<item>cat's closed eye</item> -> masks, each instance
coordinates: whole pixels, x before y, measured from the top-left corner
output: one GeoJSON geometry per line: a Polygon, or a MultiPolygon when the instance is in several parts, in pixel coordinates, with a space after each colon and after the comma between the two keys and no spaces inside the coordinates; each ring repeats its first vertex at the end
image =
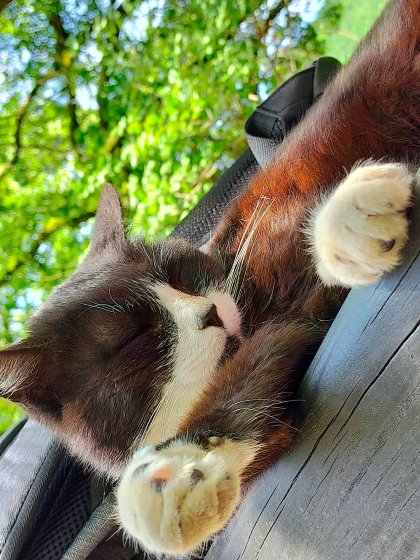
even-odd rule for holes
{"type": "Polygon", "coordinates": [[[142,339],[151,331],[152,327],[150,324],[144,323],[132,330],[123,340],[116,349],[117,351],[124,348],[128,346],[134,342],[141,343],[142,339]]]}
{"type": "Polygon", "coordinates": [[[167,318],[162,314],[157,312],[153,312],[142,316],[140,313],[135,319],[133,327],[133,331],[130,337],[130,340],[134,340],[147,334],[151,334],[154,332],[164,329],[167,325],[167,318]]]}

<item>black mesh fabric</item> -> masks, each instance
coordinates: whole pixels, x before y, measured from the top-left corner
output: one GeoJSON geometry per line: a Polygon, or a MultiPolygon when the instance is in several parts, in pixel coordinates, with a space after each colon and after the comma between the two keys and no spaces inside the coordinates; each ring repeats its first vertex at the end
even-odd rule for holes
{"type": "Polygon", "coordinates": [[[176,226],[172,234],[175,237],[182,238],[197,246],[203,245],[209,238],[211,232],[217,224],[232,200],[242,192],[245,187],[260,169],[258,164],[251,151],[248,148],[220,178],[213,187],[201,200],[185,219],[176,226]]]}
{"type": "Polygon", "coordinates": [[[86,473],[76,461],[65,454],[51,482],[40,507],[28,538],[19,555],[17,560],[59,560],[74,540],[87,520],[91,512],[90,479],[90,474],[86,473]]]}

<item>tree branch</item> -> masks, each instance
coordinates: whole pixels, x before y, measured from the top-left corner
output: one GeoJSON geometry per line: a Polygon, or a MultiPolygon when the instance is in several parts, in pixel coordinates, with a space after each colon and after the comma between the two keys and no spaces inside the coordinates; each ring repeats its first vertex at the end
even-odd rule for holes
{"type": "Polygon", "coordinates": [[[7,6],[7,5],[11,3],[13,1],[11,0],[0,0],[0,14],[7,6]]]}
{"type": "MultiPolygon", "coordinates": [[[[123,22],[126,18],[130,16],[131,10],[126,9],[123,4],[123,1],[115,10],[111,7],[110,12],[107,16],[108,22],[112,22],[114,26],[113,34],[109,31],[109,25],[105,28],[102,37],[105,42],[112,46],[113,51],[116,53],[121,49],[122,45],[119,40],[119,36],[123,22]],[[113,11],[120,14],[120,18],[115,18],[113,15],[113,11]]],[[[103,55],[100,72],[99,71],[98,87],[96,99],[98,104],[100,124],[102,131],[106,134],[110,131],[110,124],[108,120],[107,109],[107,98],[104,92],[108,80],[107,76],[105,51],[103,55]]]]}
{"type": "Polygon", "coordinates": [[[55,30],[56,38],[56,61],[58,68],[62,70],[65,78],[69,97],[69,105],[68,105],[70,120],[70,139],[76,159],[78,156],[78,149],[77,134],[79,127],[76,110],[76,88],[72,68],[75,56],[74,52],[67,48],[67,42],[69,35],[65,29],[59,15],[52,13],[48,17],[50,23],[55,30]]]}
{"type": "Polygon", "coordinates": [[[29,250],[24,257],[18,259],[16,263],[11,270],[8,270],[0,279],[0,288],[6,285],[15,273],[21,269],[30,259],[35,257],[41,245],[48,240],[50,236],[63,227],[75,227],[93,217],[96,214],[93,212],[88,212],[63,224],[58,224],[47,231],[41,232],[32,242],[29,250]]]}
{"type": "Polygon", "coordinates": [[[255,21],[257,27],[257,31],[256,38],[260,40],[264,39],[270,28],[272,26],[275,19],[283,9],[287,8],[289,3],[288,0],[281,0],[278,4],[270,9],[267,16],[264,20],[260,21],[256,20],[255,21]]]}
{"type": "Polygon", "coordinates": [[[107,133],[109,129],[109,123],[107,117],[106,98],[104,94],[104,88],[106,81],[106,74],[103,63],[101,64],[101,68],[99,73],[97,94],[96,98],[98,107],[100,126],[103,132],[107,133]]]}
{"type": "Polygon", "coordinates": [[[49,71],[38,79],[25,101],[21,106],[17,116],[16,128],[14,138],[15,152],[10,162],[4,165],[2,170],[0,172],[0,181],[6,174],[18,161],[22,145],[21,133],[24,120],[31,103],[39,91],[45,84],[48,81],[58,74],[54,71],[49,71]]]}

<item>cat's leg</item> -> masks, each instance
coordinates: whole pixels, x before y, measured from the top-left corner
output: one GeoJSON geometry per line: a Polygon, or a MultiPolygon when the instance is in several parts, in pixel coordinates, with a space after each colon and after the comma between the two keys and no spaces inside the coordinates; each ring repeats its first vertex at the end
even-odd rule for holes
{"type": "Polygon", "coordinates": [[[314,327],[299,324],[265,326],[243,343],[237,354],[220,369],[179,430],[178,435],[163,444],[140,449],[133,457],[124,473],[117,492],[119,516],[123,527],[150,552],[180,555],[195,549],[223,527],[227,523],[240,500],[242,482],[267,467],[290,445],[294,430],[291,426],[295,404],[294,393],[319,334],[314,327]]]}
{"type": "Polygon", "coordinates": [[[369,163],[353,170],[339,185],[326,202],[319,206],[314,215],[311,230],[311,238],[318,274],[326,285],[343,285],[349,287],[359,286],[373,283],[399,265],[408,234],[407,208],[411,205],[414,176],[403,164],[375,164],[369,163]]]}

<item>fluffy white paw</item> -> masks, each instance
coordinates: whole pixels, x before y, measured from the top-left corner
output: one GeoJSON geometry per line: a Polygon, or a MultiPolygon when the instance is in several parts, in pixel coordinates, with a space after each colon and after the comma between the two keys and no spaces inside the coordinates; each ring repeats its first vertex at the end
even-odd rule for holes
{"type": "Polygon", "coordinates": [[[232,442],[220,444],[219,438],[210,438],[215,446],[205,450],[197,445],[179,440],[175,441],[168,447],[157,450],[151,446],[146,447],[137,452],[126,469],[117,491],[118,511],[120,521],[125,530],[149,552],[182,555],[195,549],[223,527],[230,518],[239,501],[240,493],[240,473],[248,462],[247,453],[243,445],[232,442]]]}
{"type": "Polygon", "coordinates": [[[400,263],[402,251],[407,240],[408,230],[407,208],[411,205],[414,177],[403,164],[370,164],[354,169],[338,187],[331,197],[315,213],[312,232],[312,238],[318,274],[327,285],[337,284],[352,287],[373,283],[392,270],[400,263]]]}

